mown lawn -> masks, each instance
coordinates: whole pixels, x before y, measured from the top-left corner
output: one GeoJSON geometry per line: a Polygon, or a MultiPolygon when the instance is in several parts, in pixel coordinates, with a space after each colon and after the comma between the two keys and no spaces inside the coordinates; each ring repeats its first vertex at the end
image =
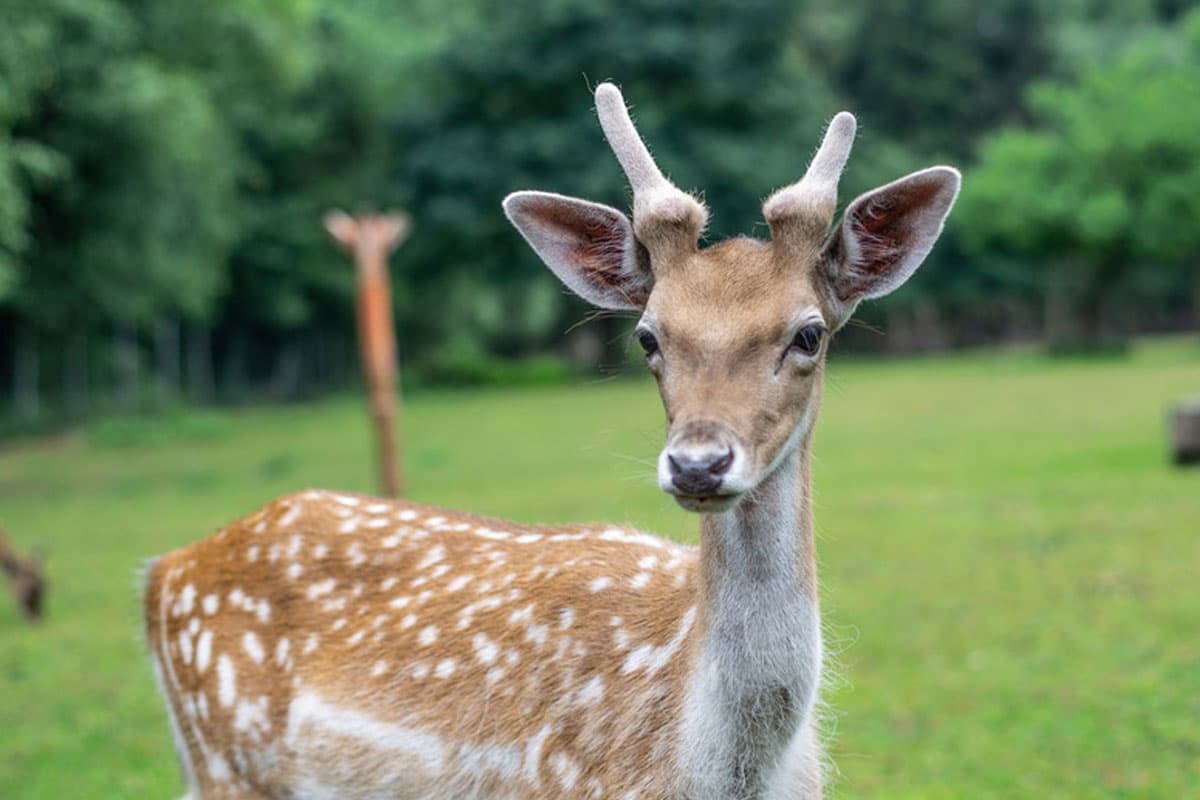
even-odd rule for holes
{"type": "MultiPolygon", "coordinates": [[[[816,496],[825,611],[839,676],[827,693],[837,798],[1179,798],[1200,796],[1200,472],[1170,469],[1164,451],[1165,411],[1178,396],[1200,392],[1200,346],[1193,340],[1143,344],[1127,359],[1062,362],[1020,353],[881,362],[833,360],[816,444],[816,496]]],[[[365,420],[357,398],[311,406],[201,414],[139,423],[111,422],[53,440],[10,444],[0,450],[0,520],[23,548],[40,541],[51,546],[49,620],[37,629],[23,625],[6,596],[0,599],[0,798],[170,798],[182,793],[169,735],[140,639],[135,587],[140,559],[197,538],[280,493],[309,485],[369,491],[373,484],[365,420]]],[[[696,522],[657,491],[650,477],[662,434],[661,410],[651,384],[641,381],[546,389],[424,394],[410,400],[405,423],[413,498],[528,521],[606,520],[628,522],[680,539],[693,538],[696,522]]]]}

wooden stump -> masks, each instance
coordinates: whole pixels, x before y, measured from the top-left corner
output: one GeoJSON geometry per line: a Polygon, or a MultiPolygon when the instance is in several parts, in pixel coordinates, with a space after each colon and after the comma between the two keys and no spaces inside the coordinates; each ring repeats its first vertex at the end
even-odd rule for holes
{"type": "Polygon", "coordinates": [[[1172,413],[1170,435],[1173,461],[1178,465],[1200,465],[1200,397],[1193,397],[1177,405],[1172,413]]]}

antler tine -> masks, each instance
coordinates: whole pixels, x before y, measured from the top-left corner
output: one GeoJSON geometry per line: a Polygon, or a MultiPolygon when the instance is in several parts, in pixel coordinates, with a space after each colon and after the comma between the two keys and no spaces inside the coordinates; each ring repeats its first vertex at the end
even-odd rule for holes
{"type": "Polygon", "coordinates": [[[822,142],[803,177],[795,183],[776,191],[764,204],[763,213],[775,237],[781,232],[776,228],[789,220],[805,219],[806,226],[816,224],[826,228],[832,222],[837,203],[838,182],[850,154],[856,130],[856,119],[850,112],[842,111],[830,122],[822,142]]]}
{"type": "Polygon", "coordinates": [[[597,114],[605,136],[624,171],[635,194],[669,183],[657,166],[635,127],[619,89],[613,83],[602,83],[594,90],[597,114]]]}
{"type": "Polygon", "coordinates": [[[634,227],[641,238],[658,239],[650,229],[659,221],[678,227],[682,224],[694,244],[707,221],[707,211],[700,202],[671,183],[659,169],[633,123],[620,91],[614,84],[605,82],[595,89],[596,110],[604,134],[628,179],[634,194],[634,227]]]}

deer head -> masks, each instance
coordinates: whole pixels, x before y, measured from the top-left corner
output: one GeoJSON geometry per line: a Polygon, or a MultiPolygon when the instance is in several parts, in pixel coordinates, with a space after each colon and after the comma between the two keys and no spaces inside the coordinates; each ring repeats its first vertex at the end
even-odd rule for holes
{"type": "Polygon", "coordinates": [[[634,191],[632,221],[613,207],[555,194],[522,190],[504,199],[505,213],[538,255],[569,288],[600,308],[640,312],[636,335],[660,389],[668,424],[667,441],[658,461],[658,484],[687,510],[713,512],[729,509],[773,472],[809,435],[821,400],[821,375],[830,335],[846,323],[859,302],[891,293],[915,271],[935,243],[961,185],[958,171],[945,165],[922,170],[866,193],[849,204],[839,224],[831,230],[837,204],[837,184],[852,145],[856,122],[847,111],[835,116],[803,179],[772,194],[762,208],[772,236],[769,241],[740,237],[700,249],[698,244],[709,215],[701,201],[674,186],[659,170],[632,123],[619,90],[607,82],[596,88],[595,99],[601,126],[634,191]]]}

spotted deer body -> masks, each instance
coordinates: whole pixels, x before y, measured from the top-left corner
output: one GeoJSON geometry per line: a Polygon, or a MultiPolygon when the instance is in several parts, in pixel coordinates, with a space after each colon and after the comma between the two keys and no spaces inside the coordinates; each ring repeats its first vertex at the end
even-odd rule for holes
{"type": "Polygon", "coordinates": [[[951,168],[927,169],[855,199],[829,238],[839,175],[853,137],[853,117],[838,115],[803,180],[774,194],[764,206],[772,241],[737,239],[698,249],[708,210],[664,179],[638,137],[616,87],[604,83],[595,94],[602,126],[634,189],[633,220],[606,206],[553,194],[520,191],[505,200],[505,211],[527,241],[566,285],[601,307],[639,311],[638,332],[668,414],[667,442],[658,463],[659,486],[700,518],[700,546],[691,548],[626,528],[606,526],[533,527],[389,500],[314,490],[285,497],[209,538],[154,562],[145,596],[148,638],[193,798],[440,800],[444,798],[646,798],[654,800],[802,800],[821,796],[821,758],[814,717],[821,676],[822,652],[811,508],[810,452],[828,335],[843,324],[859,301],[885,293],[909,277],[932,246],[959,185],[951,168]]]}

